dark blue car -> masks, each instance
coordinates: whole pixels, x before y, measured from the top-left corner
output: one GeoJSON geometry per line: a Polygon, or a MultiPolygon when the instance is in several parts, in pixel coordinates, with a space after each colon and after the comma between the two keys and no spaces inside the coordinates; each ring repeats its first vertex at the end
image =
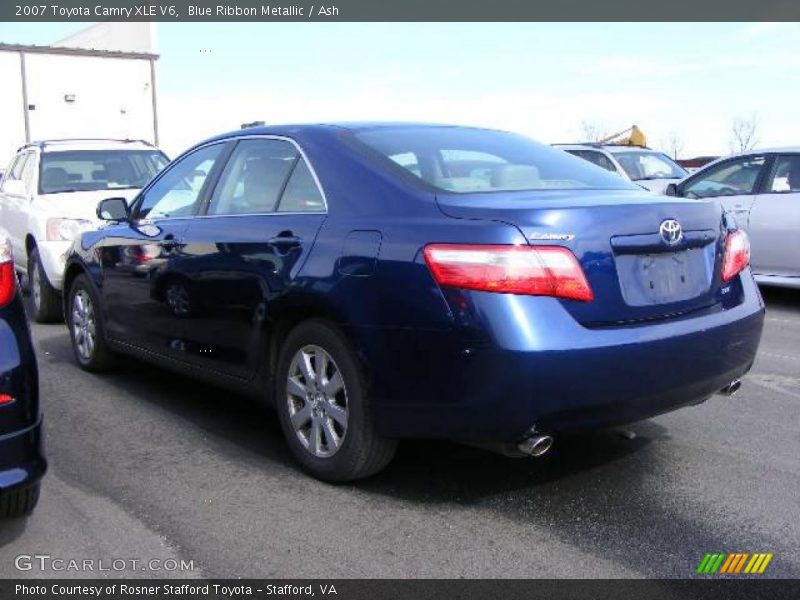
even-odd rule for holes
{"type": "Polygon", "coordinates": [[[0,518],[22,517],[31,513],[37,504],[39,493],[39,483],[46,470],[46,464],[42,450],[42,420],[39,407],[37,365],[14,269],[10,243],[4,230],[0,227],[0,518]]]}
{"type": "Polygon", "coordinates": [[[473,128],[404,124],[349,124],[250,128],[213,138],[185,152],[142,191],[130,208],[121,198],[102,201],[97,214],[110,223],[77,241],[65,274],[65,313],[78,363],[90,371],[108,368],[117,354],[132,355],[231,389],[245,390],[274,404],[291,450],[306,470],[324,480],[343,481],[373,474],[390,462],[400,438],[442,438],[491,445],[516,454],[542,455],[558,434],[627,423],[700,402],[717,392],[732,392],[755,360],[765,309],[748,268],[748,239],[713,202],[656,197],[580,159],[514,134],[473,128]]]}

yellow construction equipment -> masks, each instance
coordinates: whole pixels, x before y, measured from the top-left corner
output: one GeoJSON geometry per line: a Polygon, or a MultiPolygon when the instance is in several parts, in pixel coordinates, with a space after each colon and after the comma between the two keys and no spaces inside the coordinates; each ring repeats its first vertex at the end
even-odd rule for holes
{"type": "Polygon", "coordinates": [[[599,143],[604,144],[630,145],[633,146],[646,146],[646,137],[642,130],[635,124],[629,128],[602,139],[599,143]]]}

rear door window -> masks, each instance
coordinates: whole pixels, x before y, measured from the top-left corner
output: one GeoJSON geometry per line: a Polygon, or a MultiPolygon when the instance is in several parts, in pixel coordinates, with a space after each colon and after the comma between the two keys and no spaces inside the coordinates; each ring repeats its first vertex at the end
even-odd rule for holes
{"type": "Polygon", "coordinates": [[[278,208],[278,212],[325,212],[325,201],[308,166],[303,158],[299,157],[281,198],[278,208]]]}
{"type": "MultiPolygon", "coordinates": [[[[239,142],[227,163],[214,192],[207,213],[212,215],[261,214],[276,212],[281,197],[295,164],[300,157],[296,149],[289,141],[271,139],[247,139],[239,142]]],[[[295,202],[299,206],[303,201],[298,198],[295,202]]]]}

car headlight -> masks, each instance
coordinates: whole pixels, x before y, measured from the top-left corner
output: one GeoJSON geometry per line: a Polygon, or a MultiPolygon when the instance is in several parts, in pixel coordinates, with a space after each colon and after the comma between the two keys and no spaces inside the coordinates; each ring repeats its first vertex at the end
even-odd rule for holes
{"type": "Polygon", "coordinates": [[[91,221],[83,219],[57,218],[52,218],[47,220],[47,241],[72,241],[79,236],[81,232],[87,229],[91,226],[91,221]]]}

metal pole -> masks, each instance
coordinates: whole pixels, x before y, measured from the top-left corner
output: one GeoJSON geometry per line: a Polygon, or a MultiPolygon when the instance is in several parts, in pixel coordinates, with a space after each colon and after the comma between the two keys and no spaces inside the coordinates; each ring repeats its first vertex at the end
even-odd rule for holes
{"type": "Polygon", "coordinates": [[[151,94],[152,100],[153,123],[154,141],[155,146],[160,146],[159,141],[158,121],[157,110],[156,78],[155,73],[155,59],[150,57],[151,94]]]}
{"type": "Polygon", "coordinates": [[[23,51],[19,51],[22,86],[22,91],[23,111],[25,135],[25,144],[30,143],[30,128],[28,104],[28,96],[26,70],[25,55],[23,51]]]}

